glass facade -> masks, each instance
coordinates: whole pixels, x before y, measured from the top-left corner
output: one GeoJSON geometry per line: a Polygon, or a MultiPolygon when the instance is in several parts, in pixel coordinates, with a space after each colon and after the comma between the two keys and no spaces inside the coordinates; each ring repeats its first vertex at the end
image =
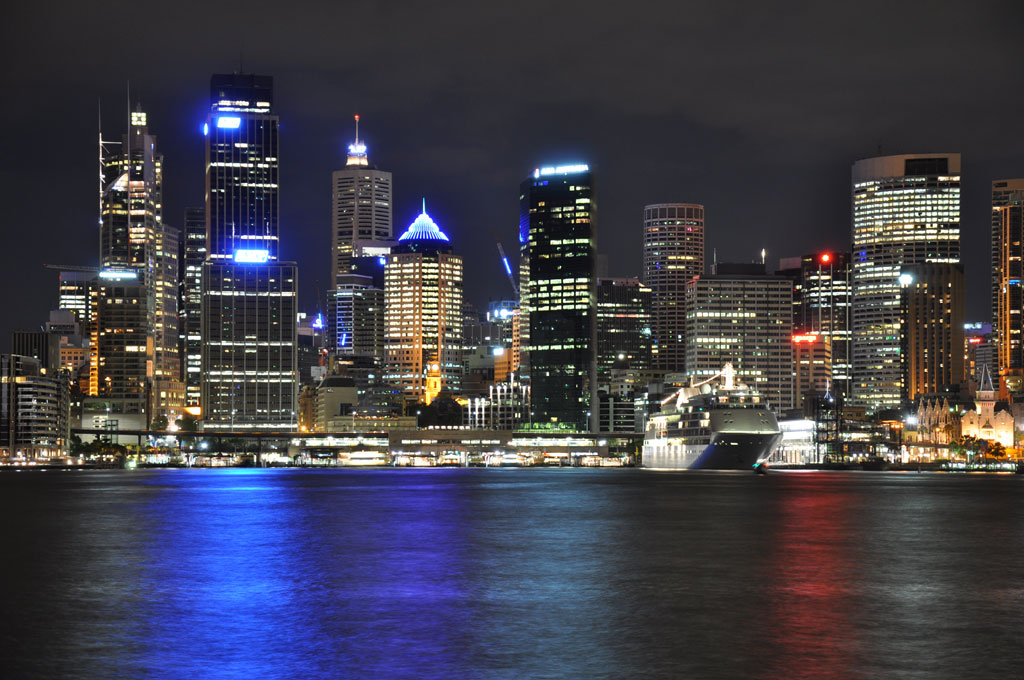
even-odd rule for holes
{"type": "Polygon", "coordinates": [[[533,427],[585,431],[597,429],[592,414],[596,408],[596,249],[594,229],[595,209],[592,174],[586,165],[539,169],[521,184],[521,214],[527,218],[521,222],[520,239],[525,238],[528,272],[525,288],[520,290],[529,324],[528,346],[531,387],[531,419],[533,427]]]}
{"type": "Polygon", "coordinates": [[[960,262],[960,154],[925,154],[881,157],[857,161],[853,167],[852,197],[853,213],[853,271],[854,293],[852,310],[854,383],[851,391],[856,402],[871,412],[899,406],[903,392],[903,376],[900,339],[902,314],[899,277],[904,267],[927,262],[956,263],[960,262]]]}

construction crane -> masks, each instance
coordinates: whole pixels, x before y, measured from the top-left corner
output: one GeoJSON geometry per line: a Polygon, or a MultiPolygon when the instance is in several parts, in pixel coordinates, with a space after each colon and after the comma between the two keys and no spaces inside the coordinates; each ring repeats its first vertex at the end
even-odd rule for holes
{"type": "Polygon", "coordinates": [[[497,247],[510,283],[513,289],[517,301],[519,297],[519,290],[509,262],[506,254],[501,242],[496,233],[494,234],[497,247]]]}

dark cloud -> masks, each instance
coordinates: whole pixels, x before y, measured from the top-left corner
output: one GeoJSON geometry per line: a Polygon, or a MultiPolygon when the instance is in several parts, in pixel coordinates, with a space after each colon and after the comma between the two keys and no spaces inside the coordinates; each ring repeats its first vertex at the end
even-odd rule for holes
{"type": "Polygon", "coordinates": [[[202,144],[197,128],[205,112],[209,74],[238,68],[274,75],[282,129],[282,232],[284,253],[300,262],[304,302],[311,306],[327,274],[329,178],[351,136],[351,114],[360,112],[373,161],[395,173],[397,230],[413,219],[421,198],[468,259],[469,296],[477,303],[510,294],[491,235],[497,229],[509,250],[514,245],[519,181],[538,163],[583,159],[597,170],[599,247],[610,255],[612,274],[639,274],[641,208],[646,202],[703,201],[708,209],[708,246],[722,259],[751,259],[765,246],[773,257],[847,245],[849,237],[849,167],[852,160],[882,152],[959,151],[964,154],[963,241],[973,319],[987,315],[988,183],[995,177],[1024,175],[1020,75],[1024,49],[1018,35],[1024,14],[1019,3],[681,3],[426,3],[362,2],[50,3],[18,4],[3,31],[5,106],[0,109],[4,164],[0,170],[5,210],[0,264],[7,295],[0,331],[39,324],[55,301],[55,275],[40,268],[43,262],[95,262],[96,107],[102,99],[106,135],[115,137],[125,124],[125,82],[147,109],[167,162],[165,220],[180,225],[183,207],[202,204],[202,144]]]}

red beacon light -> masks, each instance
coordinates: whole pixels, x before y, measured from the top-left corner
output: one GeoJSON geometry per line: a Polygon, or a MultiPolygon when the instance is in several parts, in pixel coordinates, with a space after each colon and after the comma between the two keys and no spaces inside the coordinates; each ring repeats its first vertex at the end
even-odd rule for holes
{"type": "Polygon", "coordinates": [[[830,254],[829,253],[825,253],[820,256],[820,259],[821,263],[826,264],[830,262],[832,258],[830,254]]]}
{"type": "Polygon", "coordinates": [[[805,343],[811,344],[817,342],[818,338],[818,334],[797,334],[792,336],[792,342],[796,344],[805,343]]]}

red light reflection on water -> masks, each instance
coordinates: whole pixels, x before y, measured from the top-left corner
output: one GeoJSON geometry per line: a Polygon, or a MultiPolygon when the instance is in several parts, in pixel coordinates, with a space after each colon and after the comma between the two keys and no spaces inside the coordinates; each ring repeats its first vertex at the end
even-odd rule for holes
{"type": "Polygon", "coordinates": [[[770,643],[766,646],[764,659],[772,677],[842,678],[850,676],[860,664],[857,631],[851,617],[853,601],[850,585],[853,579],[865,577],[854,573],[849,553],[851,524],[848,519],[857,512],[856,499],[850,489],[815,475],[783,497],[778,512],[778,526],[773,532],[773,553],[769,561],[771,568],[766,580],[770,585],[771,606],[765,633],[770,643]]]}

